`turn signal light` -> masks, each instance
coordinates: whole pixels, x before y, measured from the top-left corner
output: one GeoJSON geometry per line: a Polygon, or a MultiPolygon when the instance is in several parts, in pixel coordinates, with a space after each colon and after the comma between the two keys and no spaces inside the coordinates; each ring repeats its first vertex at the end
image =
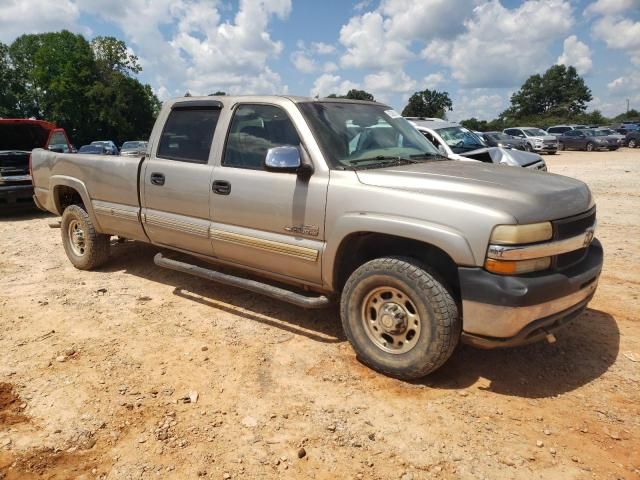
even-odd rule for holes
{"type": "Polygon", "coordinates": [[[507,261],[491,259],[486,259],[485,264],[485,269],[490,272],[503,275],[513,275],[529,273],[548,269],[551,264],[551,257],[545,257],[530,260],[512,261],[507,261]]]}

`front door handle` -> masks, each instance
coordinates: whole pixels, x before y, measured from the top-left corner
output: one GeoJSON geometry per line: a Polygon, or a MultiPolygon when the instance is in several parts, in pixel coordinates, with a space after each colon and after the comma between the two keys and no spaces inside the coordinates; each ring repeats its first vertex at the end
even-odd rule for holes
{"type": "Polygon", "coordinates": [[[165,177],[163,173],[153,172],[155,173],[151,173],[151,177],[150,178],[151,184],[160,186],[164,185],[165,181],[165,177]]]}
{"type": "Polygon", "coordinates": [[[214,193],[221,195],[229,195],[231,191],[231,184],[227,181],[221,180],[217,180],[213,182],[212,188],[214,193]]]}

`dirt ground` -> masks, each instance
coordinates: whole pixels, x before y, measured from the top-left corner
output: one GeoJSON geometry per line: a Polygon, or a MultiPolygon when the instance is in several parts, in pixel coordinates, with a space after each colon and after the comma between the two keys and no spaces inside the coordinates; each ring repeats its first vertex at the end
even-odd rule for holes
{"type": "Polygon", "coordinates": [[[337,310],[307,311],[249,293],[158,268],[151,261],[157,249],[132,242],[114,245],[109,265],[97,272],[76,271],[65,257],[58,230],[47,228],[48,215],[34,212],[0,217],[0,479],[104,479],[207,478],[426,479],[640,479],[640,149],[612,152],[566,153],[545,157],[552,172],[573,176],[589,183],[598,201],[598,235],[605,247],[605,266],[598,291],[588,310],[552,344],[543,343],[505,351],[483,351],[461,346],[442,370],[418,382],[409,383],[387,378],[360,365],[342,334],[337,310]]]}

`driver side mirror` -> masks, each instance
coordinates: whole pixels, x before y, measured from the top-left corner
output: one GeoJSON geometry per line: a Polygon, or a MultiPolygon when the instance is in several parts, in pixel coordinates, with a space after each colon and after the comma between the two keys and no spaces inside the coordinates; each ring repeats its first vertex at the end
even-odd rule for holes
{"type": "Polygon", "coordinates": [[[299,147],[289,145],[270,148],[267,152],[264,163],[265,171],[289,173],[296,173],[301,177],[306,179],[310,177],[313,172],[313,167],[310,162],[302,162],[299,147]]]}

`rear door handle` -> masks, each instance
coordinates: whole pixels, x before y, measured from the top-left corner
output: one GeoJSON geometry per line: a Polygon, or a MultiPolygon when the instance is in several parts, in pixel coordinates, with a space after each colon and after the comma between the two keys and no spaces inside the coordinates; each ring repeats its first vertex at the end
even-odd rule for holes
{"type": "Polygon", "coordinates": [[[221,180],[217,180],[213,182],[212,188],[214,193],[221,195],[229,195],[231,191],[231,184],[227,181],[221,180]]]}
{"type": "Polygon", "coordinates": [[[156,172],[152,172],[154,173],[151,173],[150,180],[153,185],[157,185],[160,186],[164,185],[165,181],[165,177],[164,174],[156,172]]]}

